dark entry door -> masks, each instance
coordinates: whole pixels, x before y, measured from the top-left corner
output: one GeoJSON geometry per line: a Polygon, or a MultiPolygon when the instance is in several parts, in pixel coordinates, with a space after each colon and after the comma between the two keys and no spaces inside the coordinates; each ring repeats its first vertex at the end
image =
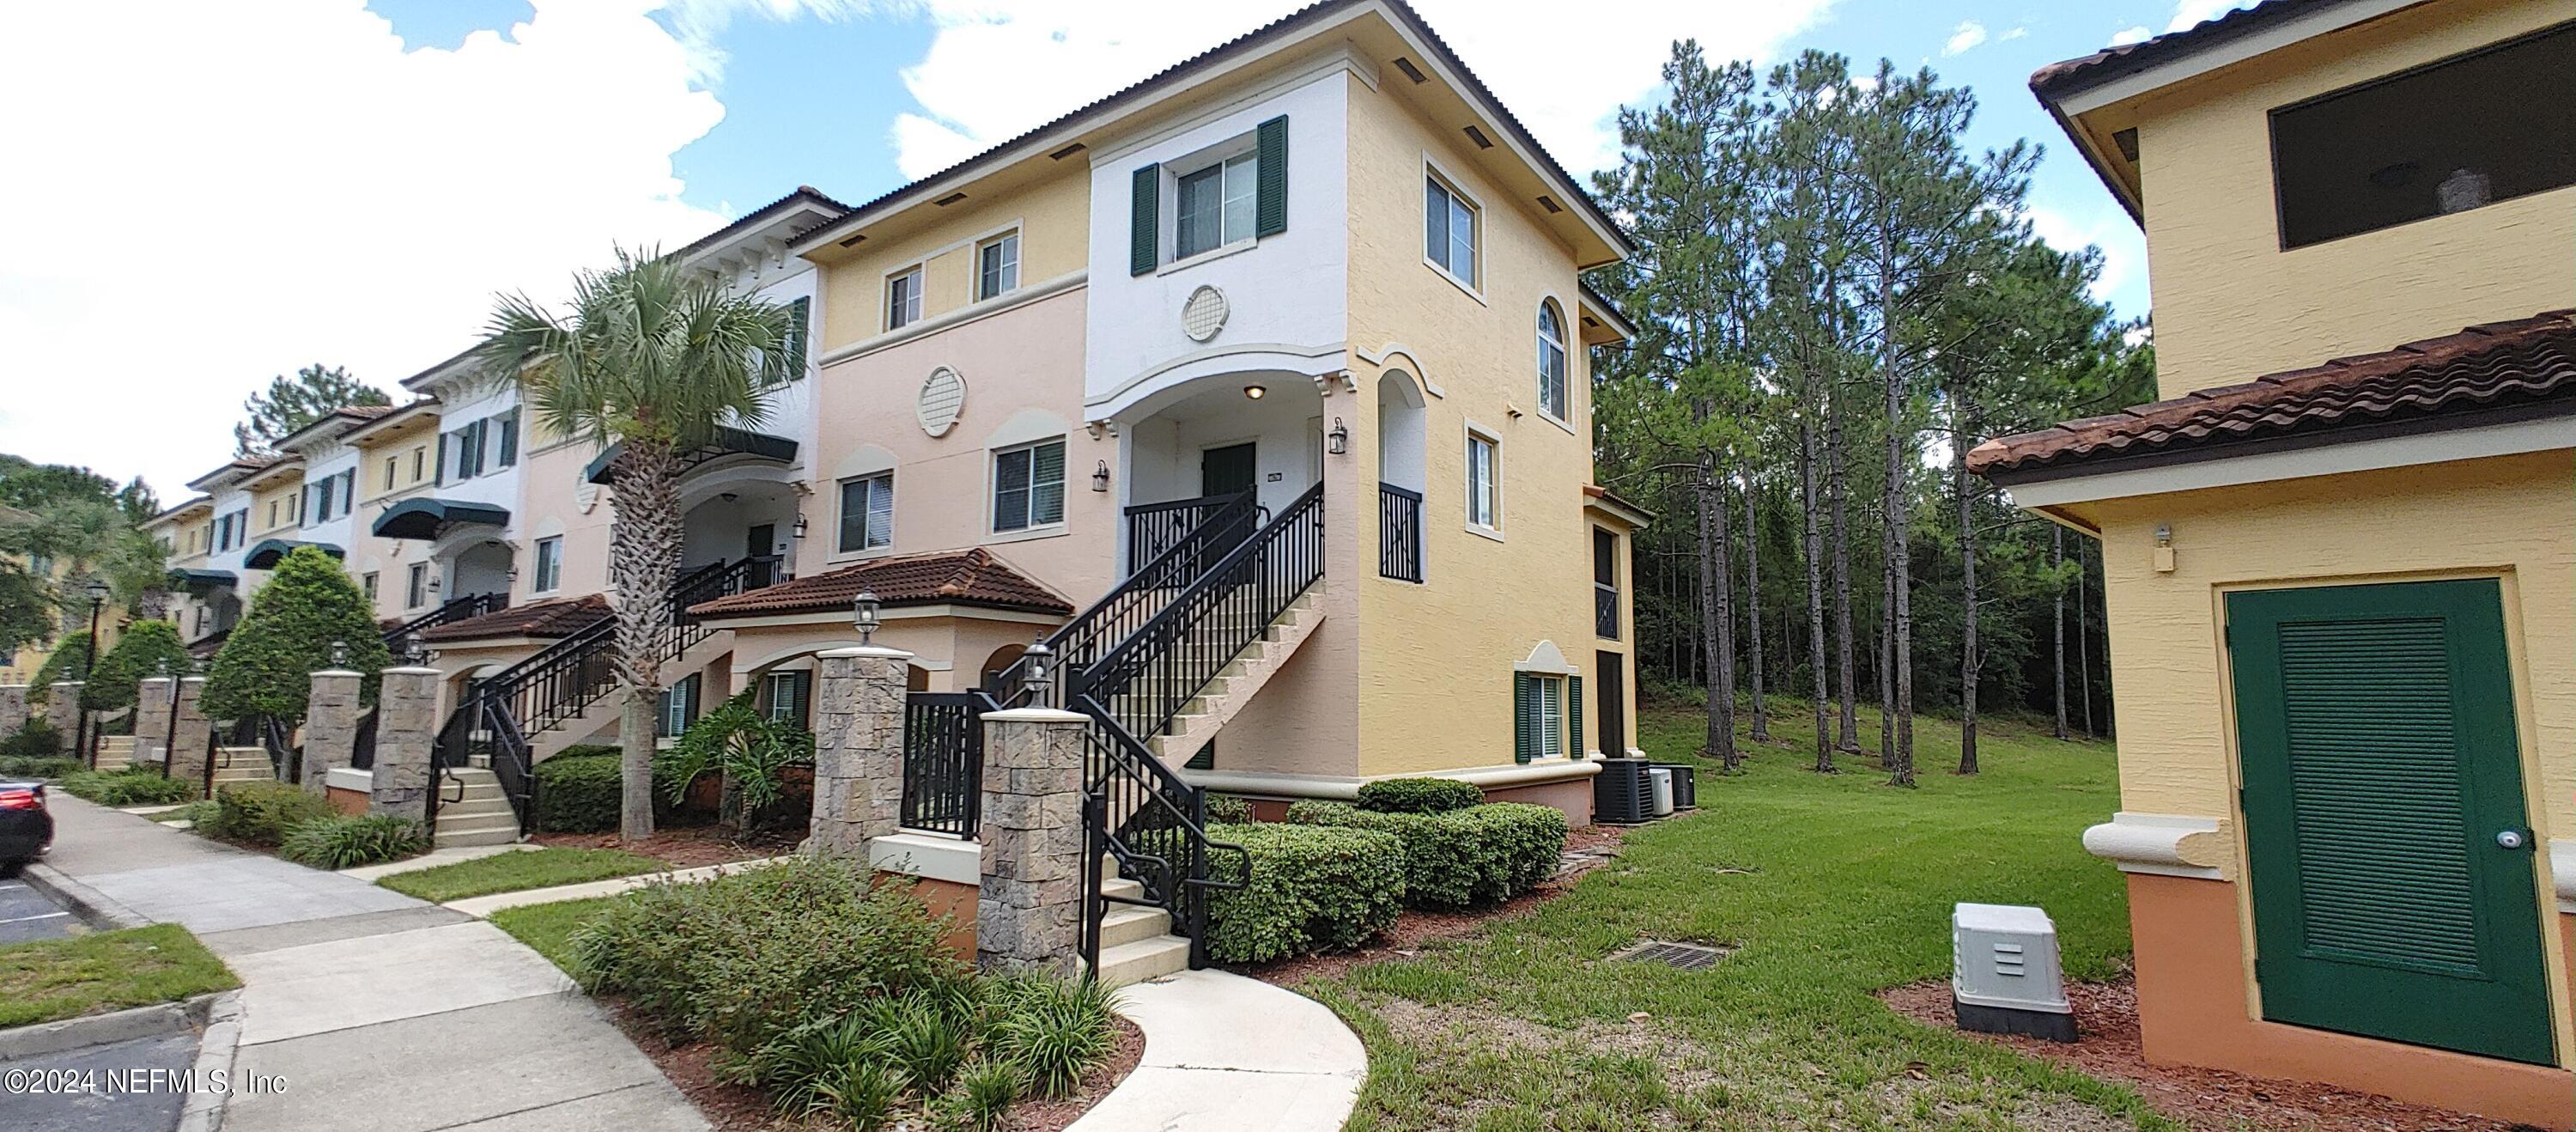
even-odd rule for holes
{"type": "Polygon", "coordinates": [[[2227,599],[2262,1008],[2267,1019],[2541,1064],[2551,1063],[2553,1045],[2530,829],[2527,820],[2499,586],[2493,579],[2236,592],[2227,599]]]}
{"type": "MultiPolygon", "coordinates": [[[[1202,455],[1202,496],[1229,496],[1256,489],[1255,443],[1243,443],[1224,447],[1204,449],[1202,455]]],[[[1210,542],[1211,555],[1221,556],[1238,544],[1249,534],[1250,528],[1243,525],[1210,542]]]]}
{"type": "Polygon", "coordinates": [[[749,527],[746,536],[746,556],[753,561],[746,569],[746,588],[763,588],[774,583],[776,570],[775,529],[774,524],[760,524],[749,527]]]}
{"type": "Polygon", "coordinates": [[[1599,721],[1599,741],[1603,756],[1610,758],[1620,758],[1626,754],[1626,709],[1624,687],[1626,679],[1625,654],[1603,651],[1596,653],[1596,686],[1598,690],[1599,702],[1596,714],[1599,721]]]}

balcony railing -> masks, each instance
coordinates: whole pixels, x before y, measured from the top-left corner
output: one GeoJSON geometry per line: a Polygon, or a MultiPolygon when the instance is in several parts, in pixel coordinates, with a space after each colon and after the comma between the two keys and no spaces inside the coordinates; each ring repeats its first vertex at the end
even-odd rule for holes
{"type": "Polygon", "coordinates": [[[1422,495],[1415,491],[1382,482],[1379,491],[1380,535],[1379,572],[1382,577],[1416,583],[1423,582],[1422,529],[1422,495]]]}

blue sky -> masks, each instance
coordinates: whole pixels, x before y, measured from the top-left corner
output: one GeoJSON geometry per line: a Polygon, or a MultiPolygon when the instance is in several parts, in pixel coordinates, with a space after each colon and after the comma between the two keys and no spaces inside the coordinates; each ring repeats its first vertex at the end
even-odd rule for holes
{"type": "MultiPolygon", "coordinates": [[[[612,247],[684,244],[804,183],[851,202],[877,195],[1286,13],[1300,0],[320,0],[218,6],[198,0],[123,0],[118,4],[0,5],[0,103],[31,110],[0,119],[0,218],[0,341],[10,342],[9,374],[80,374],[80,381],[11,380],[0,404],[0,451],[147,477],[168,496],[230,455],[228,429],[247,393],[307,363],[337,364],[386,389],[473,342],[502,292],[561,297],[574,271],[604,263],[612,247]],[[101,223],[121,233],[174,224],[148,251],[190,282],[186,302],[154,303],[138,320],[131,255],[100,253],[101,223]],[[81,427],[104,403],[158,408],[119,420],[126,443],[106,448],[81,427]]],[[[2102,292],[2124,316],[2146,313],[2140,235],[2026,92],[2035,67],[2208,18],[2231,0],[1585,0],[1582,21],[1504,0],[1412,0],[1558,160],[1580,173],[1615,161],[1615,110],[1650,100],[1673,38],[1696,37],[1711,56],[1773,62],[1812,46],[1847,54],[1866,72],[1883,56],[1973,88],[1983,105],[1970,141],[1981,148],[2028,137],[2046,148],[2030,213],[2042,235],[2062,247],[2103,246],[2108,261],[2102,292]]]]}

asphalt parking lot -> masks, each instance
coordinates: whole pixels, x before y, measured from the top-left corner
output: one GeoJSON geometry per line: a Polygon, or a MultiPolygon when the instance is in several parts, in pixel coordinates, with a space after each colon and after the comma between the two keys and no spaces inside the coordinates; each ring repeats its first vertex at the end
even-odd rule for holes
{"type": "Polygon", "coordinates": [[[0,945],[63,937],[84,930],[78,920],[44,894],[30,887],[23,878],[0,880],[0,945]]]}

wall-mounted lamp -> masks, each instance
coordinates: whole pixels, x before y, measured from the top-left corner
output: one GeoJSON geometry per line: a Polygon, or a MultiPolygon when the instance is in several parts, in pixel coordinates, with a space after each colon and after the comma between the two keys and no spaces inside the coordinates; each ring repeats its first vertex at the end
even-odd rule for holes
{"type": "Polygon", "coordinates": [[[1244,387],[1244,394],[1248,399],[1258,400],[1266,396],[1266,388],[1258,384],[1252,384],[1244,387]]]}
{"type": "Polygon", "coordinates": [[[809,522],[805,516],[799,513],[792,525],[792,538],[801,540],[807,537],[809,522]]]}
{"type": "Polygon", "coordinates": [[[1349,432],[1340,417],[1336,417],[1332,428],[1327,434],[1327,452],[1336,455],[1345,454],[1348,448],[1349,432]]]}
{"type": "Polygon", "coordinates": [[[429,652],[422,637],[417,631],[405,637],[401,660],[406,665],[416,667],[427,664],[429,652]]]}
{"type": "Polygon", "coordinates": [[[881,625],[881,600],[871,591],[862,589],[856,596],[853,603],[854,617],[853,625],[860,634],[863,647],[872,645],[872,635],[881,625]]]}
{"type": "Polygon", "coordinates": [[[1098,493],[1104,493],[1108,491],[1110,482],[1110,471],[1105,462],[1100,460],[1091,476],[1092,490],[1098,493]]]}
{"type": "Polygon", "coordinates": [[[2176,553],[2172,545],[2172,533],[2169,524],[2159,524],[2155,531],[2157,545],[2153,552],[2153,569],[2159,573],[2173,573],[2177,568],[2176,553]]]}

